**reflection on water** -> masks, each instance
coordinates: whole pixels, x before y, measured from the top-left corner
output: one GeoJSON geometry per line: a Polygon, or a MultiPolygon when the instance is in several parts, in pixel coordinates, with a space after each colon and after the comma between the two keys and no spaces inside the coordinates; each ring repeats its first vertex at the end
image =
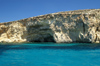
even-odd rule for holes
{"type": "Polygon", "coordinates": [[[46,44],[28,44],[14,45],[0,45],[0,53],[1,55],[3,51],[10,50],[20,50],[33,49],[63,49],[61,50],[65,49],[76,50],[80,51],[83,50],[91,50],[100,49],[100,44],[89,44],[83,43],[79,43],[73,44],[75,43],[71,44],[53,44],[50,43],[46,44]]]}
{"type": "Polygon", "coordinates": [[[6,50],[13,49],[11,50],[16,49],[22,50],[27,49],[66,49],[79,50],[91,50],[100,49],[100,44],[85,44],[87,43],[79,44],[80,43],[72,44],[51,44],[47,43],[49,44],[28,44],[14,45],[0,45],[0,49],[5,49],[6,50]]]}

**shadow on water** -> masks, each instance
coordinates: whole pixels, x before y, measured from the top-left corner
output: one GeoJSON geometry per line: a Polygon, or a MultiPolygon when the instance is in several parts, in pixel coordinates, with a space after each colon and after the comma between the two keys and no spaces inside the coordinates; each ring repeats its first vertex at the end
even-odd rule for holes
{"type": "Polygon", "coordinates": [[[78,51],[85,50],[93,50],[100,49],[100,44],[89,44],[85,43],[87,44],[83,43],[77,43],[79,44],[75,43],[77,44],[39,44],[41,45],[37,44],[29,44],[15,45],[0,45],[0,56],[4,51],[11,50],[23,50],[34,49],[32,50],[37,49],[44,49],[42,50],[48,49],[59,50],[57,49],[62,50],[69,50],[67,49],[72,50],[78,51]]]}

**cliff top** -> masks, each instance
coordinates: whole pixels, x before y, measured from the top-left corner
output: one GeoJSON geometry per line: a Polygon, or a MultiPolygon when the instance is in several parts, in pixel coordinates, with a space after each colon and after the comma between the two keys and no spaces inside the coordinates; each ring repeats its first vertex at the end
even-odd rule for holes
{"type": "Polygon", "coordinates": [[[57,15],[64,15],[77,14],[97,14],[95,13],[100,12],[100,9],[88,9],[84,10],[78,10],[70,11],[60,12],[54,13],[43,15],[38,16],[34,17],[27,18],[19,20],[13,21],[8,22],[0,23],[0,25],[5,24],[11,23],[14,22],[20,22],[26,20],[30,20],[31,18],[34,19],[40,18],[43,19],[56,16],[57,15]]]}

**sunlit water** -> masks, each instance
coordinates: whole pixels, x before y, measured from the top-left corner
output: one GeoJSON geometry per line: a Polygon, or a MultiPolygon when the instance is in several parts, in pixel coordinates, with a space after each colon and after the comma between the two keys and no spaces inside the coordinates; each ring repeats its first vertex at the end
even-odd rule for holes
{"type": "Polygon", "coordinates": [[[30,43],[32,44],[28,44],[12,45],[0,45],[0,66],[100,66],[100,44],[95,44],[81,43],[77,43],[65,44],[61,44],[47,43],[37,44],[39,43],[34,44],[30,43]]]}

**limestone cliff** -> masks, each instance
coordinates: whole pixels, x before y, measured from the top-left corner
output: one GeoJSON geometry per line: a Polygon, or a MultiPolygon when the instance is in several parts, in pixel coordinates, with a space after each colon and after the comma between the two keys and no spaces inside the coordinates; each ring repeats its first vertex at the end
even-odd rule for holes
{"type": "Polygon", "coordinates": [[[8,22],[4,23],[0,23],[0,42],[55,42],[59,43],[64,42],[87,42],[96,43],[100,43],[100,9],[90,9],[88,10],[79,10],[73,11],[61,12],[55,13],[44,15],[39,16],[35,17],[28,18],[16,21],[8,22]]]}

